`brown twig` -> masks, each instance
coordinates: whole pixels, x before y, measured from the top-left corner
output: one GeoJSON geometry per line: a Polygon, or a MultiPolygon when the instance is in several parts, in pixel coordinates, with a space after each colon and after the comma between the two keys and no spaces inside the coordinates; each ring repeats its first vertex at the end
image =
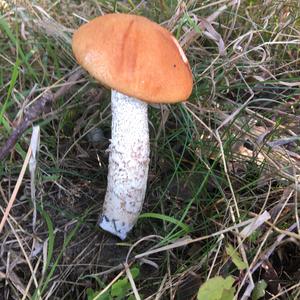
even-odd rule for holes
{"type": "Polygon", "coordinates": [[[83,74],[83,70],[79,68],[72,72],[65,84],[61,87],[53,94],[50,90],[46,92],[33,104],[25,110],[23,118],[17,127],[13,131],[4,145],[0,150],[0,161],[4,159],[13,148],[19,139],[26,130],[30,127],[33,122],[42,117],[43,114],[50,112],[52,107],[56,100],[70,90],[70,89],[83,74]]]}

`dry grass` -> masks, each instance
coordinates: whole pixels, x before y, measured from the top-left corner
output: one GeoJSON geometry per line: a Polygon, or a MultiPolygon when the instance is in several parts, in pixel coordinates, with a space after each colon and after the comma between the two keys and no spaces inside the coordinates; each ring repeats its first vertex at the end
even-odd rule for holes
{"type": "Polygon", "coordinates": [[[96,225],[106,187],[107,163],[106,149],[110,133],[109,93],[86,74],[65,94],[58,99],[51,111],[35,122],[41,129],[40,146],[35,177],[26,172],[16,195],[13,195],[30,142],[32,129],[27,130],[9,155],[0,165],[0,208],[3,216],[9,200],[13,198],[13,208],[3,222],[4,227],[0,237],[0,299],[87,299],[87,290],[106,292],[118,279],[128,277],[132,288],[129,292],[137,299],[195,299],[199,286],[208,279],[218,275],[234,277],[237,299],[248,299],[257,283],[263,279],[267,284],[266,294],[262,299],[298,299],[300,294],[299,280],[300,258],[300,227],[298,210],[300,162],[299,142],[300,56],[300,6],[298,1],[257,0],[238,1],[174,1],[170,0],[154,1],[18,1],[12,2],[2,0],[0,4],[0,146],[4,145],[13,128],[19,124],[25,111],[44,93],[56,91],[67,82],[68,75],[77,67],[70,48],[72,32],[82,23],[98,15],[114,11],[142,14],[162,24],[175,34],[187,53],[194,75],[194,90],[190,101],[182,105],[154,107],[149,112],[151,128],[151,163],[147,195],[143,212],[149,214],[142,217],[127,241],[122,243],[118,239],[102,232],[96,225]],[[239,270],[225,250],[230,243],[247,265],[246,270],[239,270]],[[250,234],[245,234],[244,228],[255,220],[262,221],[250,234]],[[90,135],[96,131],[104,136],[96,143],[91,143],[90,135]],[[138,266],[140,276],[135,280],[128,266],[138,266]],[[31,202],[35,196],[36,206],[31,202]]]}

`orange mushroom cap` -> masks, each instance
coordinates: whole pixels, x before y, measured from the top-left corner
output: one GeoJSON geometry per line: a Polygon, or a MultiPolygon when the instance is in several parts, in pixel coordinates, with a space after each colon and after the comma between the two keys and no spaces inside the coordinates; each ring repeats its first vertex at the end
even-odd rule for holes
{"type": "Polygon", "coordinates": [[[182,49],[173,35],[164,28],[144,17],[134,15],[120,14],[108,14],[96,18],[88,23],[83,25],[74,33],[73,37],[72,46],[74,54],[79,64],[85,69],[97,80],[103,84],[124,94],[152,103],[173,103],[186,100],[190,95],[192,91],[193,82],[191,70],[187,59],[182,49]]]}

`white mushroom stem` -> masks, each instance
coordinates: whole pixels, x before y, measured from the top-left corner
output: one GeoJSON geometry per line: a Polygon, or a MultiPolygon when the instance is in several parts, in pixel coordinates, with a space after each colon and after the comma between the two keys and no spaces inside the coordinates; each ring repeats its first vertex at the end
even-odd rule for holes
{"type": "Polygon", "coordinates": [[[98,224],[101,228],[118,236],[122,239],[126,238],[127,234],[133,227],[137,220],[143,205],[146,189],[149,164],[149,134],[147,112],[147,103],[141,101],[137,99],[112,90],[111,102],[112,116],[112,126],[111,143],[109,149],[109,164],[107,190],[104,202],[103,211],[98,224]]]}

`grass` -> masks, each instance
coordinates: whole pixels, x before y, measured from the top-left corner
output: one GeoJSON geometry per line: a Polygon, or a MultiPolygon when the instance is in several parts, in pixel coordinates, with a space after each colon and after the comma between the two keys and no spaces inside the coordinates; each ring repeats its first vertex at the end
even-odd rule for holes
{"type": "MultiPolygon", "coordinates": [[[[66,78],[77,65],[72,55],[70,43],[73,31],[86,21],[104,13],[115,12],[135,13],[146,16],[171,30],[183,46],[191,65],[194,78],[194,90],[189,102],[172,106],[151,107],[149,113],[151,136],[151,161],[147,193],[142,215],[128,239],[123,242],[101,231],[96,225],[106,188],[108,140],[110,136],[110,115],[109,92],[85,74],[72,89],[58,100],[51,111],[35,122],[41,126],[41,140],[36,178],[37,223],[32,225],[34,207],[31,200],[29,171],[25,176],[0,237],[0,299],[88,299],[88,294],[96,296],[106,287],[111,294],[122,282],[125,286],[123,299],[139,295],[144,299],[196,299],[198,289],[210,278],[233,276],[236,299],[246,299],[263,280],[266,284],[261,299],[298,299],[300,294],[299,275],[300,262],[299,229],[299,124],[300,66],[299,62],[300,26],[300,9],[298,1],[255,1],[176,1],[172,0],[152,1],[19,1],[15,3],[2,0],[0,6],[0,147],[4,145],[13,128],[19,123],[25,110],[43,93],[49,89],[54,92],[66,82],[66,78]],[[242,229],[255,217],[260,218],[266,211],[271,218],[263,221],[250,236],[241,236],[242,229]],[[97,144],[90,143],[89,134],[95,127],[105,135],[97,144]],[[139,277],[132,278],[129,267],[133,265],[139,269],[139,277]],[[237,263],[239,259],[246,264],[245,270],[237,263]],[[234,254],[225,251],[232,245],[235,250],[234,254]]],[[[7,158],[0,163],[0,207],[3,214],[15,186],[28,149],[32,130],[28,128],[7,158]]]]}

